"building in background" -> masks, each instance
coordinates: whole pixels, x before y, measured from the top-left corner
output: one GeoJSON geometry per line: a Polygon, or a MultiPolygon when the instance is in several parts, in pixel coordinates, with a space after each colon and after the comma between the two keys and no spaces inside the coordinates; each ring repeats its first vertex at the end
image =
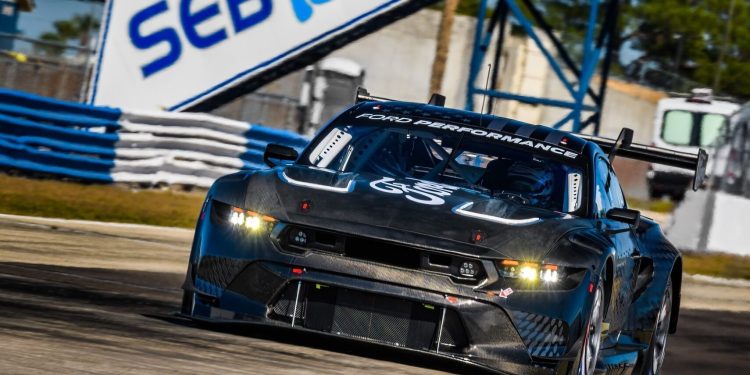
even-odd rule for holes
{"type": "Polygon", "coordinates": [[[12,17],[0,18],[0,87],[9,88],[66,100],[79,101],[86,89],[87,78],[93,62],[103,8],[103,0],[0,0],[0,14],[11,13],[11,8],[15,11],[12,17]]]}
{"type": "Polygon", "coordinates": [[[18,24],[19,16],[20,12],[28,12],[33,10],[35,5],[34,0],[0,0],[0,50],[13,50],[14,40],[11,36],[19,33],[18,24]]]}

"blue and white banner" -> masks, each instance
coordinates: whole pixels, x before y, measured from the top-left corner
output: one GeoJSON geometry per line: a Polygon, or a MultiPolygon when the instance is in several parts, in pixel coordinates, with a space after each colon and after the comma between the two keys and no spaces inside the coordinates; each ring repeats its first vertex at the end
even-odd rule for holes
{"type": "Polygon", "coordinates": [[[89,99],[90,104],[150,110],[181,110],[210,99],[259,77],[273,75],[272,70],[282,65],[289,69],[294,60],[316,49],[323,53],[321,46],[334,41],[339,46],[434,1],[421,0],[110,0],[106,5],[97,65],[93,75],[89,99]]]}
{"type": "Polygon", "coordinates": [[[294,133],[203,114],[154,111],[134,111],[78,104],[0,88],[0,169],[15,169],[88,181],[133,183],[153,186],[174,184],[209,187],[217,177],[240,170],[264,168],[263,155],[266,145],[272,143],[287,145],[301,151],[308,143],[307,139],[294,133]]]}

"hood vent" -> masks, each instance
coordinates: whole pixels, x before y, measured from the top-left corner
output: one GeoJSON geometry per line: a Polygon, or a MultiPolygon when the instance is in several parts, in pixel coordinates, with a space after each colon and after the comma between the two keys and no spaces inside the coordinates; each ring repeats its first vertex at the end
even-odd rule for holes
{"type": "Polygon", "coordinates": [[[322,169],[290,167],[279,172],[278,176],[281,181],[291,185],[318,190],[340,193],[349,193],[353,191],[355,186],[354,175],[350,173],[339,173],[322,169]]]}
{"type": "Polygon", "coordinates": [[[352,138],[352,135],[341,130],[336,130],[329,133],[323,141],[319,143],[310,155],[309,161],[314,165],[321,168],[327,168],[344,147],[347,145],[352,138]]]}
{"type": "Polygon", "coordinates": [[[580,196],[581,174],[577,173],[569,173],[568,176],[568,198],[566,212],[572,212],[577,210],[580,206],[580,196]]]}

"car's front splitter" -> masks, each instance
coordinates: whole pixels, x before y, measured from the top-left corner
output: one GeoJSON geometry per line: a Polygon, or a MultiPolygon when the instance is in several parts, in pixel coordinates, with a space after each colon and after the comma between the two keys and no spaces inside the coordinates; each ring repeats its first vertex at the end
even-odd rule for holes
{"type": "MultiPolygon", "coordinates": [[[[194,319],[221,322],[249,322],[305,330],[442,356],[473,363],[507,373],[547,373],[571,361],[563,356],[567,342],[567,326],[564,322],[539,315],[509,310],[475,297],[447,294],[308,268],[297,267],[271,262],[248,262],[238,274],[222,286],[197,276],[186,284],[186,289],[194,295],[187,313],[194,319]],[[552,360],[532,359],[530,353],[556,357],[552,360]]],[[[226,272],[228,263],[216,266],[226,272]]]]}

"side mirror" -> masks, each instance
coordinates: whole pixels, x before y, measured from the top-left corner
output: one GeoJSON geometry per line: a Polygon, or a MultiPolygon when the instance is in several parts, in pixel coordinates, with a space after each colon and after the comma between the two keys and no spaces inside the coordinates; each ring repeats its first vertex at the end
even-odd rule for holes
{"type": "Polygon", "coordinates": [[[273,162],[269,159],[287,160],[296,161],[299,155],[296,150],[290,147],[276,144],[268,144],[263,155],[263,159],[266,164],[271,167],[275,167],[276,163],[273,162]]]}
{"type": "Polygon", "coordinates": [[[606,217],[612,220],[628,224],[634,226],[638,226],[640,219],[640,212],[637,210],[628,209],[624,208],[613,208],[606,212],[606,217]]]}

